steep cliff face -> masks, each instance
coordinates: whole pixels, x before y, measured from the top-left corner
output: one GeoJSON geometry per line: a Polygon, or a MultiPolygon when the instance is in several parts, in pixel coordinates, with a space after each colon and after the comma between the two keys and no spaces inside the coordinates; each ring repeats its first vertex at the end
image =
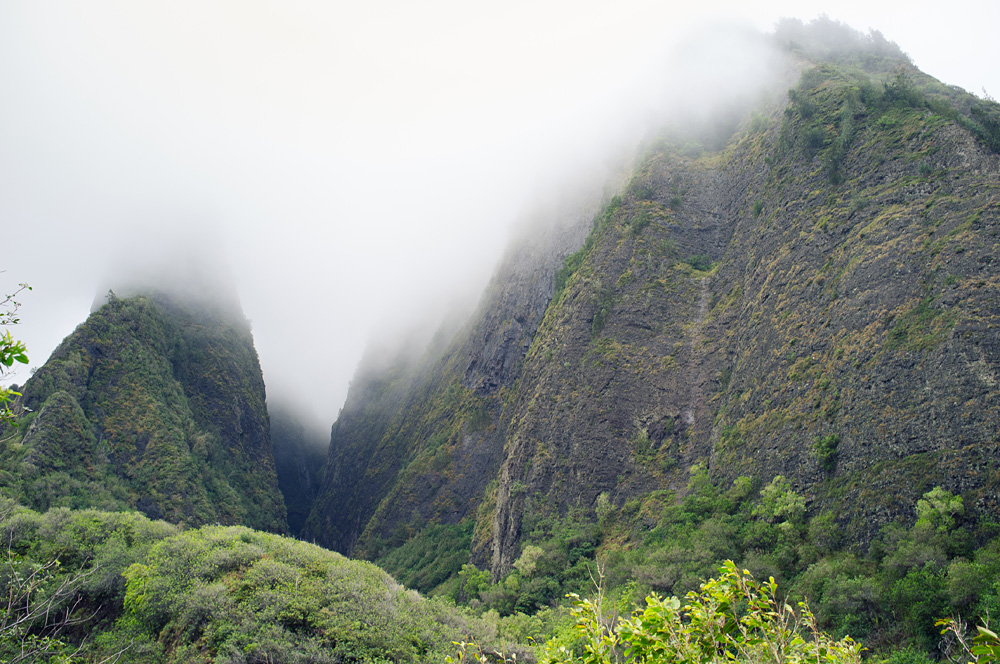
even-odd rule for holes
{"type": "Polygon", "coordinates": [[[30,411],[5,441],[2,460],[4,492],[38,510],[56,506],[137,509],[152,517],[190,525],[213,522],[243,524],[279,532],[286,531],[285,510],[275,477],[263,381],[249,326],[241,314],[189,303],[177,298],[159,294],[124,298],[113,297],[70,335],[24,386],[22,404],[30,411]]]}
{"type": "Polygon", "coordinates": [[[270,420],[270,432],[274,453],[274,461],[277,480],[287,511],[288,528],[291,534],[297,536],[301,531],[319,491],[328,440],[325,433],[321,434],[292,404],[281,402],[275,404],[273,397],[267,406],[270,420]]]}
{"type": "MultiPolygon", "coordinates": [[[[648,151],[627,194],[606,211],[596,238],[560,297],[552,303],[526,360],[501,468],[491,545],[493,570],[510,570],[524,526],[537,515],[593,506],[603,491],[616,503],[654,488],[682,488],[687,468],[698,461],[719,478],[788,476],[819,505],[834,506],[852,531],[870,535],[935,484],[966,494],[983,510],[996,508],[998,372],[998,183],[997,156],[982,137],[990,131],[955,110],[970,101],[906,68],[876,86],[861,72],[823,65],[807,70],[786,107],[759,111],[722,152],[688,156],[668,141],[648,151]]],[[[995,105],[977,102],[984,113],[997,117],[995,105]]]]}
{"type": "Polygon", "coordinates": [[[322,488],[302,535],[339,551],[376,558],[413,537],[424,525],[436,523],[454,526],[473,516],[499,466],[503,444],[501,419],[504,399],[520,373],[522,361],[552,294],[552,274],[563,258],[582,242],[599,199],[600,193],[556,207],[529,225],[533,232],[520,237],[499,267],[470,321],[456,331],[443,327],[420,355],[410,347],[386,358],[384,349],[374,349],[358,369],[345,405],[335,423],[322,488]]]}
{"type": "Polygon", "coordinates": [[[567,514],[592,514],[601,493],[615,505],[657,489],[684,490],[691,465],[700,464],[721,482],[744,474],[760,484],[782,473],[819,509],[835,507],[842,526],[864,537],[891,519],[907,517],[914,500],[936,484],[964,494],[980,513],[997,508],[1000,387],[1000,267],[996,262],[1000,224],[1000,108],[927,78],[876,34],[848,49],[830,46],[822,36],[784,32],[778,40],[813,39],[808,47],[789,46],[785,66],[800,77],[793,87],[761,100],[723,135],[673,128],[648,145],[634,167],[628,186],[600,210],[585,241],[586,222],[511,250],[470,326],[450,346],[403,371],[363,375],[335,429],[322,497],[367,492],[362,510],[349,500],[319,501],[310,518],[312,537],[371,558],[413,561],[439,524],[471,524],[471,535],[455,528],[452,541],[501,575],[519,555],[521,538],[540,519],[567,514]]]}

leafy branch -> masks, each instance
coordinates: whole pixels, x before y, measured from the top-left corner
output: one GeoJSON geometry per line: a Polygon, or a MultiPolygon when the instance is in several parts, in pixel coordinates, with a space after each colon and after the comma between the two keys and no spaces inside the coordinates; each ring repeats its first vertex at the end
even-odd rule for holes
{"type": "MultiPolygon", "coordinates": [[[[16,361],[22,364],[28,364],[27,350],[25,344],[21,341],[13,339],[9,330],[0,335],[0,377],[9,372],[16,361]]],[[[20,320],[17,314],[21,304],[16,298],[26,290],[30,291],[31,287],[25,283],[20,283],[18,289],[0,301],[0,326],[9,326],[18,324],[20,320]]],[[[11,403],[22,394],[6,387],[0,387],[0,425],[13,423],[16,415],[11,409],[11,403]]]]}
{"type": "Polygon", "coordinates": [[[745,662],[754,664],[800,662],[860,664],[862,648],[848,636],[838,641],[818,629],[815,617],[803,601],[796,610],[777,596],[777,585],[772,577],[766,582],[756,582],[748,571],[739,569],[731,560],[720,568],[720,576],[702,583],[700,590],[688,593],[683,603],[678,597],[661,598],[654,594],[646,598],[647,606],[627,618],[620,618],[613,629],[602,619],[601,598],[581,600],[577,597],[573,611],[585,639],[583,656],[578,656],[567,648],[550,642],[541,660],[545,664],[608,664],[652,662],[699,662],[706,664],[745,662]]]}

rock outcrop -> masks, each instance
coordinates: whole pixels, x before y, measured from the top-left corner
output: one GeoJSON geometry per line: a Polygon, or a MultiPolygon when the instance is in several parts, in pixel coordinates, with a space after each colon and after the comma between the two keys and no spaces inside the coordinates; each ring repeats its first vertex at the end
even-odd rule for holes
{"type": "Polygon", "coordinates": [[[545,516],[591,513],[601,493],[615,505],[657,489],[683,490],[692,465],[704,466],[720,482],[746,474],[760,485],[781,473],[810,500],[811,509],[834,509],[841,526],[865,540],[887,521],[910,516],[900,510],[935,485],[963,494],[980,514],[997,509],[1000,402],[1000,240],[1000,107],[939,83],[915,70],[898,50],[874,34],[849,50],[797,43],[787,51],[787,70],[802,73],[792,89],[762,98],[720,138],[717,127],[671,128],[645,146],[620,194],[606,199],[594,219],[548,226],[545,232],[512,248],[467,328],[417,361],[360,373],[334,430],[324,486],[306,528],[311,538],[374,560],[423,536],[435,524],[473,523],[468,552],[473,561],[504,574],[519,555],[522,535],[545,516]]]}
{"type": "Polygon", "coordinates": [[[138,509],[150,517],[191,525],[210,523],[241,524],[277,532],[287,531],[285,508],[276,482],[263,380],[250,329],[237,306],[211,306],[160,293],[123,298],[113,295],[68,337],[24,386],[21,404],[28,411],[17,427],[6,432],[0,481],[6,493],[39,511],[55,506],[138,509]]]}

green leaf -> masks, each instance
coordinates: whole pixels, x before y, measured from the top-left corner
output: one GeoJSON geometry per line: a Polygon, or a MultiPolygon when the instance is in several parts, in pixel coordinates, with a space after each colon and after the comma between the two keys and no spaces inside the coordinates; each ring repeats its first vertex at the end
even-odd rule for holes
{"type": "Polygon", "coordinates": [[[989,639],[1000,640],[997,634],[991,630],[983,626],[977,626],[977,629],[980,633],[980,637],[989,639]]]}

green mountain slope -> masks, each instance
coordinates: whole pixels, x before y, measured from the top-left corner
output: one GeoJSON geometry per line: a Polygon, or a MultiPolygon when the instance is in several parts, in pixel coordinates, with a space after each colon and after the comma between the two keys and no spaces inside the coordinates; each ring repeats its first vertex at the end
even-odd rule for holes
{"type": "Polygon", "coordinates": [[[122,298],[113,297],[70,335],[24,386],[21,403],[27,412],[16,427],[4,431],[0,483],[4,494],[40,510],[58,506],[112,509],[135,508],[150,516],[191,525],[210,523],[244,524],[278,532],[286,531],[285,510],[276,482],[262,378],[248,323],[241,315],[163,295],[122,298]]]}
{"type": "Polygon", "coordinates": [[[530,649],[499,636],[497,622],[475,618],[444,603],[429,601],[404,588],[378,568],[299,541],[238,526],[207,526],[187,530],[137,514],[55,508],[41,515],[0,498],[0,532],[7,543],[4,566],[13,574],[3,574],[0,584],[13,601],[4,607],[0,637],[0,657],[9,662],[26,647],[40,650],[30,661],[48,661],[48,655],[72,654],[74,662],[114,661],[151,663],[214,662],[437,662],[456,650],[452,642],[475,639],[485,646],[518,653],[532,661],[530,649]],[[16,625],[34,607],[49,607],[48,615],[16,625]],[[55,644],[36,638],[58,638],[55,644]]]}
{"type": "Polygon", "coordinates": [[[764,481],[783,473],[821,504],[835,505],[852,530],[873,534],[935,484],[966,493],[987,512],[996,508],[997,392],[997,238],[997,156],[957,121],[953,107],[916,87],[916,72],[878,85],[851,70],[822,65],[806,72],[786,107],[758,116],[761,129],[739,133],[722,152],[687,156],[668,140],[646,153],[622,201],[608,211],[560,298],[552,303],[526,359],[501,472],[492,543],[494,569],[507,570],[516,558],[523,514],[591,505],[607,490],[615,504],[654,488],[681,488],[689,466],[702,461],[717,479],[746,475],[764,481]]]}
{"type": "MultiPolygon", "coordinates": [[[[937,485],[964,496],[973,523],[996,510],[1000,358],[997,256],[1000,108],[924,76],[878,34],[865,37],[830,22],[807,27],[791,22],[777,30],[786,68],[801,75],[791,90],[754,100],[755,107],[702,127],[670,127],[644,149],[623,192],[606,202],[585,242],[586,223],[575,225],[577,243],[510,253],[523,275],[544,269],[545,279],[517,282],[501,269],[479,312],[446,350],[428,353],[421,362],[361,374],[334,429],[328,474],[306,529],[312,538],[393,566],[393,560],[430,570],[441,558],[420,555],[445,542],[500,577],[524,554],[524,537],[552,519],[597,520],[602,495],[606,511],[660,491],[687,492],[690,467],[697,465],[724,488],[741,475],[760,488],[777,475],[787,476],[815,514],[833,508],[838,526],[866,542],[891,520],[911,520],[916,499],[937,485]]],[[[426,589],[457,571],[463,556],[423,577],[426,589]]]]}

